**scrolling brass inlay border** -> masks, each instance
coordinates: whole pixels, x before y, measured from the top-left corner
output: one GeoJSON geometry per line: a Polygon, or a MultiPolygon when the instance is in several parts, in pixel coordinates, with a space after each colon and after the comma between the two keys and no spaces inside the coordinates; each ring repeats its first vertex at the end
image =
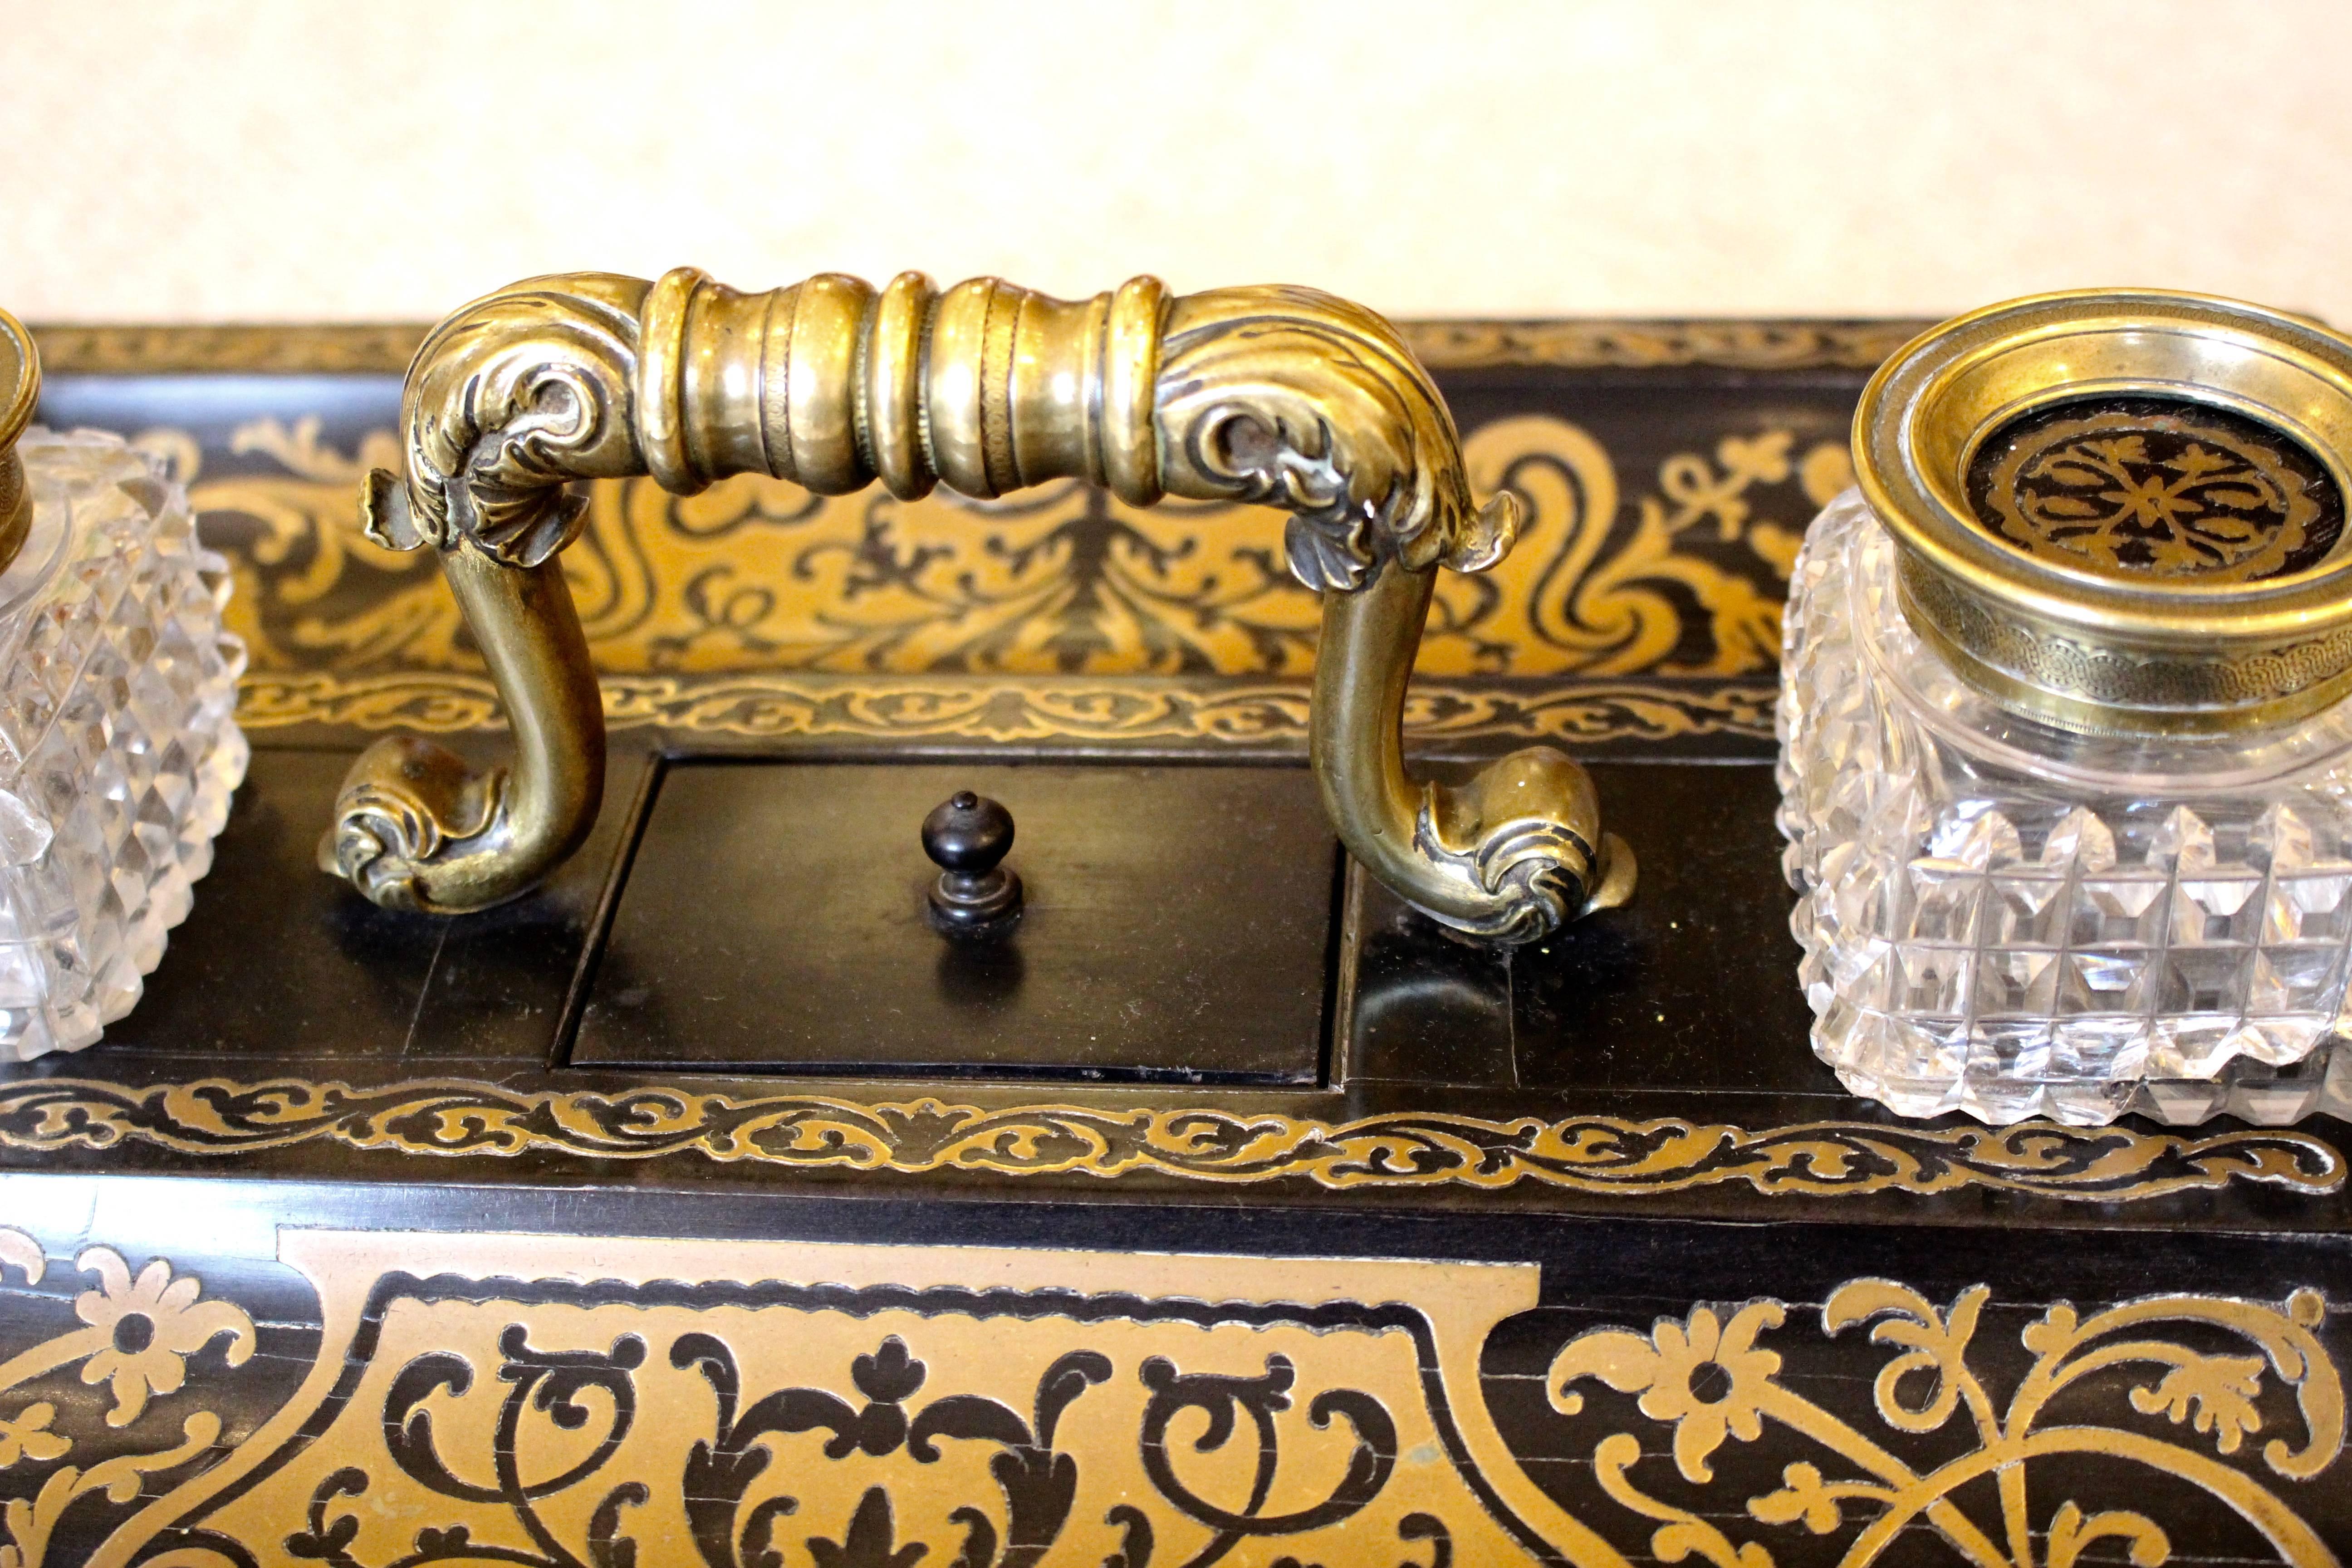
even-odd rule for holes
{"type": "Polygon", "coordinates": [[[63,374],[400,374],[430,328],[423,323],[371,324],[74,325],[34,327],[33,333],[46,369],[63,374]]]}
{"type": "Polygon", "coordinates": [[[992,1109],[923,1100],[873,1103],[803,1093],[742,1097],[649,1084],[611,1093],[518,1090],[470,1080],[419,1080],[369,1087],[289,1079],[247,1084],[220,1079],[145,1087],[57,1078],[0,1086],[0,1147],[42,1152],[141,1143],[198,1155],[228,1155],[313,1143],[437,1156],[511,1156],[537,1151],[619,1160],[688,1154],[721,1163],[912,1175],[961,1170],[992,1176],[1152,1175],[1232,1184],[1300,1178],[1328,1189],[1536,1184],[1591,1194],[1650,1195],[1743,1183],[1760,1194],[1821,1196],[1990,1189],[2079,1201],[2130,1202],[2254,1181],[2319,1196],[2343,1186],[2346,1161],[2330,1143],[2298,1131],[2240,1131],[2201,1136],[2031,1122],[2005,1128],[1937,1129],[1831,1121],[1756,1130],[1728,1124],[1597,1116],[1494,1120],[1441,1112],[1402,1112],[1334,1122],[1201,1107],[1113,1109],[1047,1104],[992,1109]]]}
{"type": "MultiPolygon", "coordinates": [[[[608,725],[746,737],[960,738],[997,742],[1047,740],[1193,740],[1246,744],[1306,744],[1310,693],[1305,682],[1181,682],[1124,676],[1088,680],[824,676],[785,671],[754,671],[716,676],[602,676],[608,725]]],[[[1654,741],[1715,733],[1771,740],[1775,687],[1746,684],[1708,689],[1639,681],[1579,681],[1522,691],[1422,680],[1409,693],[1404,714],[1409,742],[1475,737],[1654,741]]],[[[444,670],[343,676],[325,671],[258,671],[242,681],[238,721],[247,731],[314,723],[444,733],[505,727],[494,686],[488,678],[444,670]]]]}
{"type": "Polygon", "coordinates": [[[1584,319],[1519,321],[1471,320],[1399,322],[1400,331],[1425,365],[1437,370],[1527,366],[1580,369],[1728,368],[1748,370],[1871,370],[1932,323],[1924,320],[1701,320],[1584,319]]]}
{"type": "MultiPolygon", "coordinates": [[[[1423,364],[1438,370],[1535,365],[1562,368],[1664,368],[1693,366],[1768,370],[1871,369],[1929,323],[1917,321],[1582,320],[1536,321],[1443,320],[1398,321],[1399,330],[1423,364]]],[[[36,327],[33,331],[46,367],[58,374],[401,373],[430,329],[425,322],[341,325],[99,325],[36,327]]]]}

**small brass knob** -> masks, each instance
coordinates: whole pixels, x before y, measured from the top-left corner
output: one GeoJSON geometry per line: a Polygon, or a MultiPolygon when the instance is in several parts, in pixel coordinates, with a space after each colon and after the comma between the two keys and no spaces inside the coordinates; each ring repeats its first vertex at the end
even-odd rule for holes
{"type": "Polygon", "coordinates": [[[963,790],[938,806],[924,819],[920,836],[925,853],[942,870],[928,891],[927,914],[935,930],[953,939],[988,939],[1006,933],[1022,912],[1024,891],[1018,874],[1001,864],[1014,842],[1015,826],[1012,814],[999,802],[963,790]]]}

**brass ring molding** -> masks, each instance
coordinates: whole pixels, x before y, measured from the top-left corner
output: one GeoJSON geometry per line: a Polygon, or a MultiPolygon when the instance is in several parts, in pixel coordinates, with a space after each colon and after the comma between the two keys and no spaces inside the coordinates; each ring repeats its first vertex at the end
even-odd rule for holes
{"type": "Polygon", "coordinates": [[[29,425],[38,400],[41,379],[38,355],[30,335],[14,317],[0,310],[0,571],[5,571],[23,543],[30,525],[32,506],[23,465],[16,450],[16,441],[29,425]]]}
{"type": "Polygon", "coordinates": [[[1412,778],[1402,754],[1401,713],[1437,568],[1481,571],[1511,547],[1519,510],[1508,491],[1474,504],[1452,416],[1425,373],[1388,322],[1359,306],[1307,289],[1247,286],[1175,297],[1148,276],[1082,302],[1061,301],[988,278],[939,290],[922,274],[904,273],[880,290],[839,274],[748,295],[682,268],[655,282],[593,272],[529,279],[464,307],[433,331],[409,368],[402,409],[405,478],[373,473],[362,506],[370,537],[398,550],[434,545],[514,721],[514,764],[478,772],[443,749],[412,737],[379,742],[354,764],[320,850],[320,863],[383,906],[454,912],[487,907],[531,888],[584,839],[600,805],[604,722],[584,640],[556,558],[581,529],[585,503],[574,481],[646,474],[682,495],[735,473],[767,473],[831,495],[880,483],[909,500],[936,486],[986,499],[1052,479],[1082,479],[1138,507],[1167,496],[1274,505],[1293,513],[1285,536],[1292,573],[1325,597],[1311,727],[1312,763],[1338,836],[1370,869],[1433,918],[1481,936],[1526,941],[1631,894],[1634,861],[1621,841],[1601,832],[1593,787],[1581,767],[1548,747],[1515,752],[1458,787],[1412,778]]]}

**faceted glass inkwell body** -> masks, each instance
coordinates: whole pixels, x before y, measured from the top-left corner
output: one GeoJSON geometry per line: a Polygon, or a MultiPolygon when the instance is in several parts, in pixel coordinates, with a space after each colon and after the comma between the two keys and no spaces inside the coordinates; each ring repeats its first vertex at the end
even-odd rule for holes
{"type": "MultiPolygon", "coordinates": [[[[0,1059],[20,1059],[87,1046],[132,1006],[164,950],[166,933],[186,916],[249,752],[231,716],[245,649],[221,625],[228,584],[226,561],[198,545],[185,493],[154,461],[109,434],[31,430],[15,441],[13,484],[0,479],[0,515],[15,492],[16,548],[0,578],[0,1059]]],[[[0,314],[0,354],[20,346],[25,380],[37,382],[23,330],[0,314]]]]}
{"type": "MultiPolygon", "coordinates": [[[[2223,1110],[2267,1122],[2323,1108],[2327,1062],[2308,1060],[2339,1027],[2352,936],[2352,725],[2340,707],[2258,758],[2212,755],[2239,742],[2150,748],[2088,741],[2011,714],[1967,689],[1905,620],[1896,602],[1892,543],[1861,496],[1849,492],[1812,526],[1792,577],[1780,714],[1786,868],[1802,896],[1791,923],[1805,952],[1800,978],[1815,1010],[1814,1047],[1853,1089],[1911,1116],[1960,1110],[1998,1123],[2040,1115],[2098,1123],[2130,1110],[2189,1122],[2223,1110]]],[[[2352,1109],[2352,1082],[2343,1082],[2326,1109],[2352,1109]]]]}
{"type": "Polygon", "coordinates": [[[2182,1123],[2224,1113],[2273,1124],[2321,1110],[2352,1115],[2352,1047],[2342,1046],[2352,953],[2352,607],[2340,435],[2352,429],[2352,343],[2251,308],[2173,296],[2073,296],[1995,308],[1928,334],[1889,363],[1865,397],[1854,440],[1864,487],[1832,502],[1811,527],[1791,576],[1780,711],[1781,824],[1815,1049],[1850,1088],[1906,1115],[2100,1123],[2129,1111],[2182,1123]],[[2161,363],[2135,385],[2116,353],[2171,333],[2182,358],[2238,342],[2257,361],[2280,337],[2343,389],[2344,417],[2334,424],[2252,370],[2210,390],[2161,363]],[[2086,395],[2057,374],[2105,353],[2108,375],[2086,395]],[[2273,395],[2303,420],[2252,418],[2273,395]]]}

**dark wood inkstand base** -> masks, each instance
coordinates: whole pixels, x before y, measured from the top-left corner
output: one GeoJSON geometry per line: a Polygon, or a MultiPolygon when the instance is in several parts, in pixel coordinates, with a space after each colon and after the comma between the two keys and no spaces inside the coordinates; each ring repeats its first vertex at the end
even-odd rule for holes
{"type": "Polygon", "coordinates": [[[1557,325],[1418,329],[1474,459],[1535,499],[1521,565],[1436,614],[1407,732],[1418,766],[1441,774],[1546,739],[1583,757],[1643,878],[1634,902],[1509,951],[1455,939],[1346,860],[1306,767],[1304,689],[1271,651],[1307,619],[1278,586],[1235,600],[1270,525],[1232,508],[1144,519],[1076,488],[1042,512],[929,524],[923,507],[750,486],[679,503],[635,487],[602,492],[574,574],[614,723],[604,812],[591,842],[536,892],[457,918],[380,910],[313,868],[313,845],[351,759],[384,730],[419,727],[487,761],[506,745],[476,669],[390,629],[433,612],[431,566],[350,543],[351,453],[394,422],[403,351],[317,374],[158,374],[102,336],[56,340],[45,419],[164,435],[237,579],[254,762],[206,878],[137,1009],[89,1051],[9,1068],[0,1089],[0,1521],[26,1563],[456,1561],[460,1539],[517,1563],[1418,1563],[1708,1562],[2335,1562],[2352,1540],[2344,1443],[2352,1279],[2343,1125],[2063,1128],[1905,1122],[1846,1095],[1809,1050],[1773,817],[1770,654],[1734,605],[1776,601],[1789,547],[1828,488],[1859,384],[1901,326],[1557,325]],[[877,651],[857,674],[788,668],[786,606],[753,574],[963,539],[928,592],[1017,559],[990,646],[1110,647],[1159,672],[1108,676],[888,653],[881,610],[842,597],[825,612],[877,651]],[[967,790],[1011,813],[1021,912],[991,940],[950,941],[927,916],[926,814],[967,790]],[[1019,554],[1053,528],[1085,548],[1019,554]]]}

